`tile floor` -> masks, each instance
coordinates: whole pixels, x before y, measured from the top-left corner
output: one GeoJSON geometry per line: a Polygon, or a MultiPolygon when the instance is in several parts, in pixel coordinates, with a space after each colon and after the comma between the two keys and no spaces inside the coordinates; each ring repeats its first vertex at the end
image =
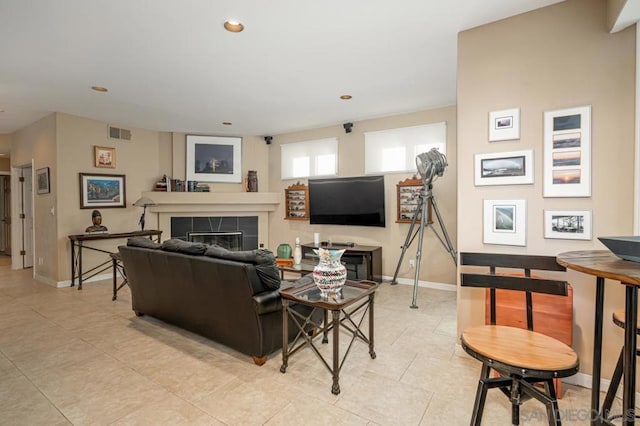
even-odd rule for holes
{"type": "MultiPolygon", "coordinates": [[[[377,359],[370,359],[367,346],[359,342],[354,344],[341,374],[341,395],[331,395],[331,376],[309,348],[291,356],[286,374],[280,373],[281,352],[274,353],[263,367],[255,366],[249,357],[149,317],[136,317],[131,310],[129,288],[122,289],[116,302],[111,301],[109,280],[86,284],[82,291],[72,288],[57,289],[35,282],[31,270],[11,271],[6,260],[0,263],[0,303],[0,425],[127,425],[131,424],[278,425],[468,425],[480,366],[456,346],[456,293],[419,288],[418,310],[410,309],[412,286],[383,284],[377,294],[375,317],[377,359]]],[[[582,416],[588,411],[590,392],[586,389],[566,385],[564,397],[559,403],[567,424],[587,424],[582,416]]],[[[489,393],[483,425],[510,425],[510,409],[505,397],[489,393]]],[[[522,424],[546,424],[544,408],[535,401],[529,401],[522,406],[522,424]]],[[[329,353],[329,345],[323,345],[322,351],[329,353]]]]}

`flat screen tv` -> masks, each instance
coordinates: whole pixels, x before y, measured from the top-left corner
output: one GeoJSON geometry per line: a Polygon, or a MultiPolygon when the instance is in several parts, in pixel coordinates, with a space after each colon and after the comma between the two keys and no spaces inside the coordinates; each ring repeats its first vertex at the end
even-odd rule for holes
{"type": "Polygon", "coordinates": [[[359,177],[309,179],[309,198],[310,224],[320,224],[366,226],[385,227],[385,201],[384,176],[363,176],[359,177]]]}

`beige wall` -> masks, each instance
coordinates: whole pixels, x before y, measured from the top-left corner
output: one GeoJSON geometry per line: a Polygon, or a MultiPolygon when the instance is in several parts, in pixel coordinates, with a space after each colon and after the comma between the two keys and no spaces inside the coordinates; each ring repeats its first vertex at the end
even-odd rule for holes
{"type": "MultiPolygon", "coordinates": [[[[607,32],[605,2],[597,0],[569,0],[562,3],[460,33],[458,47],[458,251],[544,254],[551,255],[570,250],[604,249],[595,237],[607,235],[631,235],[633,216],[635,28],[630,28],[614,35],[607,32]],[[542,198],[543,137],[543,111],[583,105],[592,105],[592,196],[587,198],[542,198]],[[533,149],[535,158],[534,185],[474,187],[473,168],[475,153],[533,149]],[[482,243],[483,199],[527,199],[527,247],[488,245],[482,243]],[[589,241],[543,239],[543,214],[545,210],[593,210],[593,239],[589,241]],[[488,112],[518,106],[521,111],[521,140],[488,143],[488,112]]],[[[581,357],[581,371],[590,374],[592,362],[593,319],[595,278],[569,271],[568,277],[574,288],[574,346],[581,357]]],[[[612,310],[623,307],[623,288],[616,282],[607,281],[605,317],[604,366],[614,365],[622,340],[622,332],[610,322],[612,310]]],[[[476,323],[483,323],[483,291],[458,289],[458,331],[476,323]]],[[[611,368],[605,368],[602,375],[610,377],[611,368]]]]}
{"type": "MultiPolygon", "coordinates": [[[[58,188],[57,219],[58,230],[57,249],[59,253],[57,281],[70,280],[70,245],[67,235],[83,233],[86,227],[91,225],[91,213],[93,209],[80,209],[80,192],[79,173],[124,174],[126,181],[126,208],[98,208],[102,216],[102,223],[112,232],[125,232],[139,229],[138,220],[141,213],[140,208],[131,206],[144,191],[150,190],[155,182],[161,175],[159,168],[161,139],[166,141],[166,136],[161,137],[159,132],[141,129],[132,129],[132,141],[126,141],[107,138],[107,123],[61,113],[57,115],[57,156],[61,165],[56,180],[58,188]],[[116,148],[116,168],[98,168],[94,166],[94,145],[116,148]]],[[[85,268],[104,258],[104,255],[97,255],[85,249],[85,268]]],[[[109,240],[94,245],[109,249],[121,244],[122,240],[109,240]]],[[[38,215],[49,213],[46,211],[39,211],[38,215]]]]}
{"type": "MultiPolygon", "coordinates": [[[[432,123],[447,122],[447,152],[449,166],[443,177],[437,180],[434,186],[434,195],[451,238],[456,241],[456,108],[452,106],[443,108],[363,121],[355,122],[351,133],[347,134],[341,125],[274,136],[269,155],[270,191],[284,193],[284,189],[298,180],[280,180],[280,145],[290,143],[333,137],[338,137],[338,175],[342,177],[364,175],[364,132],[374,131],[432,123]]],[[[391,277],[394,273],[410,224],[396,224],[396,184],[412,174],[386,174],[385,181],[386,228],[370,227],[311,225],[307,222],[282,220],[285,216],[283,203],[270,219],[270,236],[269,247],[273,250],[281,243],[287,242],[293,246],[296,235],[304,242],[312,242],[314,232],[319,232],[322,240],[351,241],[365,245],[379,245],[383,247],[383,275],[391,277]]],[[[455,267],[450,256],[431,231],[426,229],[424,235],[420,280],[441,283],[455,283],[455,267]]],[[[408,268],[408,260],[416,256],[417,238],[404,258],[398,277],[413,278],[414,270],[408,268]]],[[[307,179],[300,179],[302,183],[307,183],[307,179]]]]}
{"type": "Polygon", "coordinates": [[[58,252],[56,242],[58,237],[55,216],[50,213],[52,208],[57,208],[58,187],[56,183],[57,170],[56,114],[52,114],[14,133],[12,137],[11,162],[13,167],[31,166],[33,160],[33,171],[45,167],[49,167],[50,175],[50,193],[37,195],[34,190],[33,204],[35,245],[34,243],[34,256],[36,260],[41,257],[43,258],[43,265],[34,262],[34,272],[36,276],[50,283],[55,282],[58,272],[58,259],[62,257],[58,252]]]}

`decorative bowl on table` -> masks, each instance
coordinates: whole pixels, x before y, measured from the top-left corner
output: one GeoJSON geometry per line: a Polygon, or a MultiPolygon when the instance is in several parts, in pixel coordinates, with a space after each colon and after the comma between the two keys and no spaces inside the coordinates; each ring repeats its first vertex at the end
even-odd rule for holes
{"type": "Polygon", "coordinates": [[[599,240],[614,254],[622,259],[636,262],[640,262],[640,236],[622,236],[618,237],[598,237],[599,240]]]}
{"type": "Polygon", "coordinates": [[[316,285],[320,290],[322,295],[325,296],[339,293],[344,285],[347,276],[346,267],[339,261],[345,250],[333,250],[320,248],[314,250],[319,260],[318,265],[315,266],[313,272],[313,278],[316,285]]]}

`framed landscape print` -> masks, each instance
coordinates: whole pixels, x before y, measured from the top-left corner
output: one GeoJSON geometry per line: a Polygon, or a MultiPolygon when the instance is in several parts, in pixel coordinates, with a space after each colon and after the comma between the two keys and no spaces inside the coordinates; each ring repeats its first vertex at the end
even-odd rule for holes
{"type": "Polygon", "coordinates": [[[520,138],[520,112],[519,108],[513,108],[504,110],[489,112],[489,142],[493,141],[512,140],[520,138]]]}
{"type": "Polygon", "coordinates": [[[573,108],[544,112],[544,178],[543,197],[591,197],[591,128],[590,124],[591,106],[573,108]]]}
{"type": "Polygon", "coordinates": [[[544,238],[567,239],[592,240],[592,215],[591,211],[581,211],[569,210],[558,211],[544,210],[544,238]]]}
{"type": "Polygon", "coordinates": [[[520,151],[482,154],[475,154],[475,186],[488,185],[500,185],[529,184],[533,184],[533,150],[524,150],[520,151]]]}
{"type": "Polygon", "coordinates": [[[94,146],[94,166],[102,168],[116,168],[116,152],[115,148],[111,147],[94,146]]]}
{"type": "Polygon", "coordinates": [[[37,194],[45,194],[50,193],[50,180],[49,167],[45,167],[36,170],[37,194]]]}
{"type": "Polygon", "coordinates": [[[122,208],[126,207],[125,186],[125,175],[95,174],[79,173],[80,183],[80,208],[82,209],[119,207],[122,208]]]}
{"type": "Polygon", "coordinates": [[[242,138],[238,137],[229,137],[186,135],[186,177],[187,181],[213,182],[242,183],[241,156],[241,144],[242,138]]]}
{"type": "Polygon", "coordinates": [[[486,244],[492,244],[526,246],[526,200],[484,200],[483,231],[483,242],[486,244]]]}

